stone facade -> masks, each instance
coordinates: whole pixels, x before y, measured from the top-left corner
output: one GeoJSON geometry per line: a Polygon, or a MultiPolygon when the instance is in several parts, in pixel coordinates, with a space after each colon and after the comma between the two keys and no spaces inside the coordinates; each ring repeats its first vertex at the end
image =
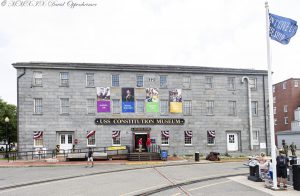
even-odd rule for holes
{"type": "Polygon", "coordinates": [[[72,143],[78,148],[87,147],[86,131],[95,130],[95,147],[102,147],[112,146],[112,131],[119,130],[120,134],[121,145],[127,145],[134,149],[134,139],[132,128],[150,128],[149,134],[156,144],[161,145],[161,131],[169,130],[169,145],[162,146],[162,149],[168,150],[170,154],[184,155],[193,154],[197,151],[203,154],[215,151],[222,153],[253,154],[267,149],[259,148],[265,144],[268,150],[270,143],[267,114],[267,72],[259,70],[234,69],[185,66],[100,64],[54,63],[16,63],[12,65],[17,69],[18,81],[18,127],[19,151],[26,151],[35,149],[33,135],[35,131],[43,131],[43,148],[54,149],[56,145],[60,144],[60,135],[64,133],[72,135],[72,143]],[[95,87],[110,87],[111,93],[110,99],[119,99],[121,104],[121,88],[128,87],[135,89],[135,100],[146,98],[145,88],[159,88],[159,100],[169,100],[169,91],[175,89],[182,89],[182,101],[188,100],[192,102],[192,113],[188,115],[170,113],[166,114],[154,113],[122,113],[121,109],[119,114],[109,113],[98,113],[95,107],[95,114],[87,114],[87,99],[93,99],[97,100],[95,87]],[[95,118],[131,118],[135,119],[154,118],[178,118],[186,120],[183,125],[95,125],[95,118]],[[257,115],[253,115],[253,130],[259,131],[251,153],[250,149],[248,103],[247,83],[241,83],[243,76],[256,79],[257,86],[255,90],[251,90],[251,99],[258,103],[257,115]],[[237,133],[238,150],[228,151],[228,133],[237,133]],[[69,98],[69,114],[61,114],[60,98],[69,98]],[[60,72],[69,72],[69,86],[60,86],[60,72]],[[42,99],[42,110],[41,114],[35,114],[34,98],[42,99]],[[86,87],[86,73],[94,73],[94,87],[86,87]],[[184,134],[187,130],[193,132],[192,145],[185,145],[184,134]],[[112,87],[111,74],[120,74],[120,87],[112,87]],[[42,86],[34,86],[34,72],[42,73],[42,86]],[[215,143],[211,145],[207,141],[207,130],[215,130],[215,143]],[[136,87],[136,74],[144,75],[144,87],[136,87]],[[236,101],[236,115],[229,115],[229,101],[236,101]],[[212,115],[208,115],[206,102],[211,99],[214,103],[214,110],[212,115]],[[167,88],[160,88],[160,75],[167,75],[167,88]],[[183,80],[185,76],[191,77],[190,88],[183,88],[183,80]],[[212,89],[207,89],[205,85],[207,76],[212,77],[212,89]],[[228,88],[228,77],[234,78],[234,90],[228,88]]]}

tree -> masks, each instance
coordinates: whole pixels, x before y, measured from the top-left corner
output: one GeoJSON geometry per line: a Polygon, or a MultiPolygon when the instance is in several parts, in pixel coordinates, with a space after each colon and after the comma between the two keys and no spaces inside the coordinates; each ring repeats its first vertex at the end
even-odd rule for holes
{"type": "Polygon", "coordinates": [[[0,141],[2,141],[6,136],[6,127],[5,118],[7,117],[9,118],[8,129],[8,133],[9,141],[12,142],[17,142],[17,108],[16,106],[12,104],[8,104],[8,103],[4,101],[0,98],[0,141]]]}

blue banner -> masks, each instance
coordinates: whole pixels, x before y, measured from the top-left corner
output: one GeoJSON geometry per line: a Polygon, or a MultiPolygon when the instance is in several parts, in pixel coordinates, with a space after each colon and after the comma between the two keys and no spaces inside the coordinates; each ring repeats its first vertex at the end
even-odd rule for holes
{"type": "Polygon", "coordinates": [[[297,21],[287,18],[276,15],[269,13],[269,17],[270,25],[269,34],[270,38],[282,44],[288,44],[290,40],[296,33],[298,28],[297,23],[297,21]]]}

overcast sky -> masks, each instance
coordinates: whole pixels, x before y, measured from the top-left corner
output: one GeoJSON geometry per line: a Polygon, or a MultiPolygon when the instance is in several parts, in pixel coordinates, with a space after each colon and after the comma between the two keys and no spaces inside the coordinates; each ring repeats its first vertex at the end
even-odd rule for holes
{"type": "MultiPolygon", "coordinates": [[[[67,4],[69,0],[52,0],[58,3],[66,2],[62,7],[49,7],[50,0],[41,0],[46,6],[13,6],[13,0],[0,0],[0,97],[9,103],[16,104],[17,100],[16,79],[16,71],[11,64],[17,62],[41,61],[54,62],[117,63],[183,65],[190,65],[212,67],[222,67],[260,69],[267,70],[265,0],[127,0],[87,0],[83,2],[98,4],[94,6],[70,8],[67,4]]],[[[276,83],[292,77],[300,79],[300,32],[297,32],[288,45],[283,45],[271,40],[273,75],[273,82],[276,83]]],[[[288,17],[300,22],[300,0],[269,0],[270,12],[281,16],[288,17]]],[[[83,0],[72,0],[76,3],[81,3],[83,0]]]]}

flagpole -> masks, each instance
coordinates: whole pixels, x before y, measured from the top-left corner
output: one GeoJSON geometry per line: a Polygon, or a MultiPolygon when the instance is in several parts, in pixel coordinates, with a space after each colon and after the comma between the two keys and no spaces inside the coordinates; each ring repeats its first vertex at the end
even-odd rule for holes
{"type": "Polygon", "coordinates": [[[274,123],[273,105],[273,101],[272,82],[272,74],[270,48],[269,28],[270,24],[269,19],[269,9],[268,2],[265,2],[266,14],[266,31],[267,49],[267,53],[268,73],[268,86],[269,106],[269,122],[271,145],[272,167],[273,165],[273,189],[278,189],[277,186],[277,177],[276,164],[277,166],[276,159],[276,149],[275,142],[274,123]]]}

